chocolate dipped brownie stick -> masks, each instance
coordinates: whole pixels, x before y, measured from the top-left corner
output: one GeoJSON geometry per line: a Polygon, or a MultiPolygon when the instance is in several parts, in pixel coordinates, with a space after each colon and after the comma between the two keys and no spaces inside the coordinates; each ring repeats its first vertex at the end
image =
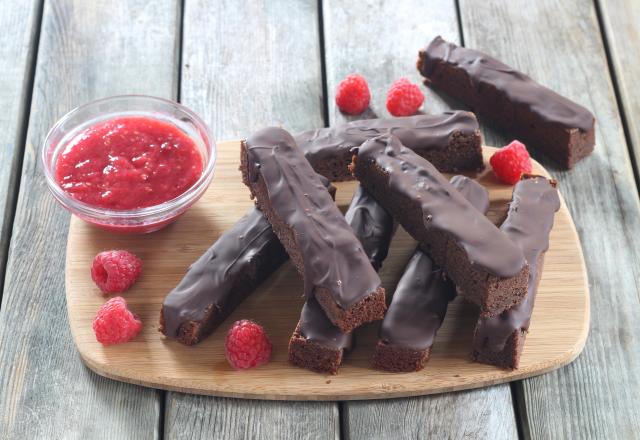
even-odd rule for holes
{"type": "MultiPolygon", "coordinates": [[[[257,208],[253,207],[233,226],[224,232],[208,250],[190,266],[182,280],[165,298],[161,311],[160,330],[165,336],[173,338],[186,345],[194,345],[208,336],[232,311],[285,261],[288,256],[267,220],[257,208]]],[[[322,177],[325,186],[333,199],[335,196],[335,187],[322,177]]]]}
{"type": "Polygon", "coordinates": [[[465,297],[479,306],[483,316],[495,315],[520,302],[527,293],[528,266],[521,250],[503,233],[481,213],[476,210],[429,162],[403,146],[395,136],[384,135],[365,142],[354,157],[351,169],[362,185],[404,228],[448,275],[465,297]]]}
{"type": "Polygon", "coordinates": [[[595,119],[592,113],[585,108],[541,85],[526,75],[479,51],[461,47],[437,37],[425,49],[420,51],[417,68],[426,79],[425,83],[432,84],[469,106],[472,110],[485,117],[499,127],[514,134],[539,149],[565,168],[570,168],[593,151],[595,142],[595,119]]]}
{"type": "Polygon", "coordinates": [[[473,360],[513,370],[518,366],[529,325],[539,282],[542,274],[544,255],[549,246],[549,235],[553,225],[555,213],[560,209],[560,201],[554,182],[540,176],[526,176],[515,186],[507,217],[500,228],[508,237],[522,249],[529,264],[528,292],[521,303],[496,316],[479,318],[474,333],[474,348],[472,354],[473,360]]]}
{"type": "Polygon", "coordinates": [[[281,128],[272,127],[258,131],[241,144],[241,167],[244,183],[248,186],[260,209],[268,220],[304,280],[304,291],[307,298],[315,297],[333,324],[345,332],[350,331],[364,323],[382,318],[386,309],[384,289],[379,278],[346,220],[324,188],[320,180],[289,133],[281,128]]]}
{"type": "MultiPolygon", "coordinates": [[[[375,349],[373,363],[376,368],[393,372],[408,372],[421,370],[429,359],[434,339],[444,319],[449,302],[456,297],[455,285],[445,277],[442,270],[435,265],[430,257],[418,248],[408,263],[398,284],[380,330],[380,338],[375,349]]],[[[452,185],[482,214],[486,214],[489,206],[489,198],[488,191],[476,181],[463,176],[454,176],[451,180],[452,185]]]]}
{"type": "Polygon", "coordinates": [[[297,144],[304,152],[307,159],[316,171],[333,181],[351,180],[353,177],[348,170],[353,148],[380,134],[391,133],[398,137],[403,144],[431,162],[438,169],[443,172],[476,171],[483,168],[481,137],[477,120],[474,114],[466,111],[454,111],[436,115],[422,115],[384,119],[360,120],[332,127],[306,131],[294,136],[297,144]]]}
{"type": "MultiPolygon", "coordinates": [[[[341,364],[344,353],[349,351],[353,344],[353,336],[351,332],[343,332],[333,325],[315,299],[311,298],[304,305],[301,314],[300,320],[289,342],[289,360],[292,364],[315,371],[336,374],[338,369],[341,364]]],[[[360,241],[374,269],[379,270],[387,254],[394,228],[393,218],[361,187],[357,188],[345,216],[356,236],[360,241]]]]}

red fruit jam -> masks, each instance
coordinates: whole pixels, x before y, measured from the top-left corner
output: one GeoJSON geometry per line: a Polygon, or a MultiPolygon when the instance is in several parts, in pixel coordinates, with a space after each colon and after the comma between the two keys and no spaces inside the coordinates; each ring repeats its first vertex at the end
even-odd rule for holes
{"type": "Polygon", "coordinates": [[[123,117],[109,120],[90,127],[76,135],[65,147],[55,163],[55,178],[62,189],[76,199],[89,205],[112,210],[129,210],[153,206],[173,199],[182,194],[197,182],[203,171],[203,159],[194,141],[177,127],[167,122],[146,117],[123,117]]]}

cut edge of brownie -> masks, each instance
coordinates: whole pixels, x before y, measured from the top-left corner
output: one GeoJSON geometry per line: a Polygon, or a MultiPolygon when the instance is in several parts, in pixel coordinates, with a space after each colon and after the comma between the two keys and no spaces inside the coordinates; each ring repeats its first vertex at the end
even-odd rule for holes
{"type": "Polygon", "coordinates": [[[499,367],[505,369],[513,370],[518,368],[521,354],[523,350],[526,336],[526,331],[515,330],[508,338],[503,349],[499,352],[496,352],[488,350],[482,350],[474,349],[472,352],[471,357],[473,361],[499,367]]]}
{"type": "Polygon", "coordinates": [[[421,351],[389,344],[379,339],[375,349],[373,361],[373,366],[377,369],[390,372],[414,372],[422,370],[430,358],[431,350],[431,346],[421,351]]]}
{"type": "Polygon", "coordinates": [[[299,323],[289,341],[288,356],[289,362],[299,367],[304,368],[320,373],[328,373],[335,375],[342,363],[342,359],[344,354],[344,349],[335,349],[306,338],[300,333],[300,325],[299,323]]]}

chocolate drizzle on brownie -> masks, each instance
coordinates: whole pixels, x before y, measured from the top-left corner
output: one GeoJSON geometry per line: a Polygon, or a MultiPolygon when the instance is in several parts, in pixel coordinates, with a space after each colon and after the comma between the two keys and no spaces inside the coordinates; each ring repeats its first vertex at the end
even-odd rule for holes
{"type": "Polygon", "coordinates": [[[561,124],[567,127],[576,127],[585,132],[591,130],[594,124],[594,117],[592,113],[582,106],[539,84],[526,75],[479,51],[461,47],[446,41],[440,37],[436,37],[429,45],[423,53],[422,64],[419,71],[429,79],[440,64],[450,64],[465,71],[473,87],[479,90],[484,87],[494,87],[504,94],[510,102],[526,107],[537,114],[539,118],[549,123],[556,124],[561,124]]]}
{"type": "MultiPolygon", "coordinates": [[[[383,261],[386,257],[394,230],[394,220],[360,185],[355,192],[345,216],[355,235],[360,241],[372,265],[376,271],[380,269],[383,261]]],[[[343,332],[333,325],[317,302],[312,298],[307,301],[302,310],[299,325],[299,333],[309,340],[338,349],[350,350],[352,343],[352,332],[343,332]]]]}
{"type": "Polygon", "coordinates": [[[165,298],[162,309],[162,332],[169,337],[178,337],[182,325],[190,323],[199,323],[207,318],[207,314],[221,312],[229,301],[234,302],[229,297],[235,294],[244,297],[243,293],[252,290],[287,259],[287,255],[274,233],[269,223],[259,210],[253,208],[226,232],[197,260],[189,268],[185,276],[175,288],[165,298]],[[239,278],[251,264],[255,267],[259,260],[259,273],[254,277],[242,277],[243,286],[238,285],[239,278]],[[243,292],[233,292],[238,289],[243,292]]]}
{"type": "MultiPolygon", "coordinates": [[[[271,209],[283,224],[293,231],[295,243],[290,243],[299,253],[301,262],[291,258],[304,278],[304,293],[310,299],[318,288],[326,289],[339,307],[345,309],[366,298],[380,288],[381,282],[353,232],[302,153],[297,147],[293,138],[288,132],[280,128],[272,127],[260,130],[248,138],[243,146],[246,156],[243,163],[243,175],[254,196],[259,176],[264,183],[269,200],[257,198],[261,210],[271,209]]],[[[272,225],[274,221],[267,215],[272,225]]],[[[281,239],[278,229],[274,227],[281,239]]],[[[291,252],[285,243],[285,248],[291,252]]]]}
{"type": "Polygon", "coordinates": [[[473,113],[462,111],[449,111],[439,115],[422,115],[384,119],[358,120],[334,127],[322,128],[303,132],[296,135],[295,139],[298,145],[304,152],[306,157],[311,164],[325,160],[328,155],[334,155],[336,150],[345,150],[350,152],[354,147],[358,147],[367,140],[382,134],[393,134],[408,148],[416,150],[443,149],[447,147],[450,137],[457,132],[470,136],[474,134],[479,128],[478,123],[473,113]]]}
{"type": "Polygon", "coordinates": [[[507,217],[500,228],[512,241],[522,249],[530,267],[528,287],[527,294],[521,303],[493,317],[480,317],[477,323],[474,338],[474,348],[479,351],[488,350],[494,352],[499,352],[503,350],[508,339],[516,331],[526,332],[528,330],[541,271],[542,256],[547,250],[549,246],[549,235],[553,225],[555,213],[560,209],[560,201],[554,182],[540,176],[527,176],[515,185],[507,217]]]}
{"type": "MultiPolygon", "coordinates": [[[[264,215],[255,206],[229,229],[225,231],[207,251],[190,266],[182,280],[165,298],[161,313],[161,330],[166,336],[176,338],[181,342],[188,345],[195,344],[208,335],[243,300],[282,264],[288,256],[264,215]]],[[[323,185],[334,198],[336,188],[324,177],[320,176],[323,185]]]]}
{"type": "Polygon", "coordinates": [[[395,136],[383,135],[366,142],[358,150],[356,168],[360,166],[360,161],[374,163],[386,174],[392,194],[405,194],[423,214],[424,228],[428,231],[442,231],[451,235],[459,246],[465,251],[472,266],[480,268],[493,275],[503,278],[513,277],[521,272],[526,264],[522,251],[505,236],[483,215],[479,214],[476,210],[430,163],[403,146],[395,136]]]}
{"type": "MultiPolygon", "coordinates": [[[[456,294],[455,285],[447,279],[441,268],[436,266],[428,255],[417,249],[408,263],[398,284],[380,331],[380,339],[386,344],[414,350],[426,350],[431,346],[445,316],[449,302],[455,298],[456,294]]],[[[489,206],[489,198],[488,191],[476,181],[464,176],[458,175],[451,178],[451,183],[481,214],[486,214],[489,206]]]]}

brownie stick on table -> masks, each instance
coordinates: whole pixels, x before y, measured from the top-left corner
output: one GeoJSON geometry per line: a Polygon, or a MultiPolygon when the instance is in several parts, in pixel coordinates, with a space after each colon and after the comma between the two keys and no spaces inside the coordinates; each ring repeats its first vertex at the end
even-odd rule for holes
{"type": "MultiPolygon", "coordinates": [[[[429,359],[434,339],[444,319],[449,302],[456,296],[455,285],[445,277],[442,270],[435,265],[430,257],[418,248],[408,263],[398,284],[380,330],[380,338],[376,346],[373,362],[375,367],[382,370],[394,372],[408,372],[421,370],[429,359]]],[[[454,176],[451,180],[452,185],[481,213],[486,214],[489,206],[489,198],[488,191],[476,181],[463,176],[454,176]]]]}
{"type": "Polygon", "coordinates": [[[385,292],[380,279],[348,223],[322,185],[320,180],[290,134],[281,128],[271,127],[257,132],[241,143],[241,169],[244,183],[248,186],[260,209],[265,215],[304,280],[304,291],[307,298],[315,297],[333,324],[344,332],[350,331],[365,323],[383,318],[386,309],[385,292]]]}
{"type": "MultiPolygon", "coordinates": [[[[310,298],[303,307],[300,320],[289,342],[289,361],[295,365],[315,371],[335,374],[341,364],[344,353],[351,349],[353,342],[353,336],[351,332],[343,332],[332,324],[320,306],[314,298],[310,298]]],[[[362,187],[358,187],[353,197],[345,216],[356,236],[360,241],[374,269],[378,271],[387,255],[391,239],[394,232],[394,220],[362,187]]]]}
{"type": "Polygon", "coordinates": [[[525,176],[515,186],[507,217],[500,228],[508,237],[522,249],[530,267],[527,295],[521,303],[496,316],[479,318],[474,333],[474,346],[472,356],[476,361],[510,369],[517,368],[529,325],[538,286],[542,273],[544,255],[549,245],[549,235],[553,225],[555,213],[560,209],[560,201],[554,182],[540,176],[525,176]]]}
{"type": "MultiPolygon", "coordinates": [[[[288,256],[267,220],[257,208],[253,207],[233,226],[224,232],[202,256],[192,264],[179,284],[166,296],[161,310],[160,331],[168,337],[174,338],[186,345],[194,345],[206,337],[250,294],[286,260],[288,256]]],[[[335,197],[335,187],[327,180],[323,178],[323,184],[329,192],[331,197],[335,197]]]]}
{"type": "Polygon", "coordinates": [[[465,297],[479,306],[483,316],[495,315],[520,302],[527,293],[528,266],[521,249],[517,246],[487,218],[473,207],[432,164],[401,144],[393,135],[383,135],[365,142],[354,157],[351,169],[364,188],[418,241],[422,249],[433,258],[434,262],[443,269],[465,297]]]}
{"type": "Polygon", "coordinates": [[[432,84],[446,93],[468,105],[471,109],[501,128],[528,142],[533,148],[538,148],[565,168],[570,168],[593,151],[595,142],[595,119],[592,113],[585,108],[541,85],[522,73],[479,51],[457,46],[437,36],[425,49],[420,51],[417,68],[426,79],[425,83],[432,84]]]}
{"type": "Polygon", "coordinates": [[[304,152],[307,159],[316,171],[333,181],[341,181],[354,179],[348,169],[354,147],[358,147],[367,140],[382,134],[391,133],[398,137],[403,144],[431,162],[440,172],[476,171],[483,168],[481,136],[477,120],[474,114],[466,111],[452,111],[437,115],[422,115],[384,119],[360,120],[332,127],[306,131],[294,136],[297,144],[304,152]]]}

